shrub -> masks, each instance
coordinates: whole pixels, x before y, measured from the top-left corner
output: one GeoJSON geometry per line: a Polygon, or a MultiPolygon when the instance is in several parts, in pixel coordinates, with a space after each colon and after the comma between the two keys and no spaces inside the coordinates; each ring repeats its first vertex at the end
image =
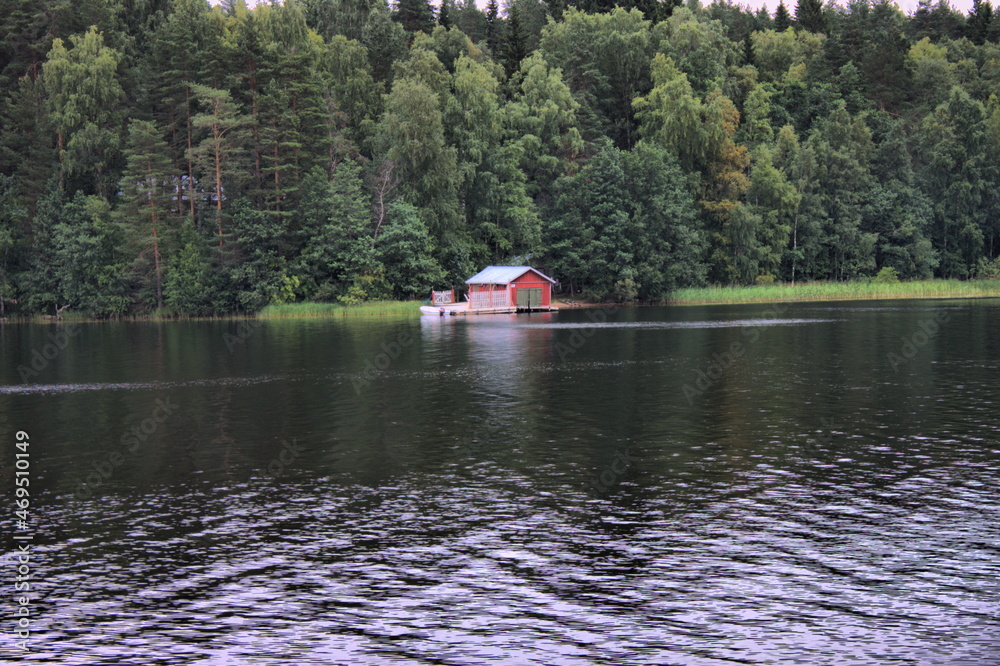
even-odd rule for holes
{"type": "Polygon", "coordinates": [[[876,276],[871,279],[872,284],[896,284],[900,282],[899,275],[896,269],[892,267],[886,266],[881,269],[876,276]]]}

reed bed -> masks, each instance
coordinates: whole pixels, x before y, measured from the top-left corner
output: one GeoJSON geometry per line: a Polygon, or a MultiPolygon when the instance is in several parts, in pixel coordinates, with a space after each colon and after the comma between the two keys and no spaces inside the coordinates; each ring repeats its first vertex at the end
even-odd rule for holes
{"type": "Polygon", "coordinates": [[[891,283],[853,282],[814,282],[791,284],[758,285],[741,287],[713,287],[681,289],[675,292],[667,304],[680,305],[759,303],[814,301],[902,299],[936,299],[993,297],[1000,296],[1000,280],[979,280],[971,281],[949,280],[924,280],[918,281],[891,283]]]}
{"type": "Polygon", "coordinates": [[[355,305],[347,305],[332,303],[293,303],[267,306],[256,316],[260,319],[278,319],[293,318],[367,316],[411,316],[419,314],[419,301],[374,301],[355,305]]]}

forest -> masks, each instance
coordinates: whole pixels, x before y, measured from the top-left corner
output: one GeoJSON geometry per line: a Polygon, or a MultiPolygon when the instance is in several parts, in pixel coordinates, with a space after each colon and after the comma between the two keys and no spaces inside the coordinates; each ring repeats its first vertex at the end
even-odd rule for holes
{"type": "Polygon", "coordinates": [[[988,1],[976,0],[968,15],[929,0],[908,16],[887,0],[855,0],[846,5],[812,0],[753,11],[727,1],[629,0],[513,0],[479,9],[474,1],[288,0],[249,7],[241,0],[211,5],[205,0],[0,0],[0,315],[56,314],[67,308],[99,317],[252,313],[270,304],[304,301],[345,303],[425,297],[430,289],[456,287],[487,264],[532,264],[558,280],[562,292],[593,299],[658,302],[685,286],[864,280],[885,272],[903,279],[1000,276],[1000,26],[988,1]]]}

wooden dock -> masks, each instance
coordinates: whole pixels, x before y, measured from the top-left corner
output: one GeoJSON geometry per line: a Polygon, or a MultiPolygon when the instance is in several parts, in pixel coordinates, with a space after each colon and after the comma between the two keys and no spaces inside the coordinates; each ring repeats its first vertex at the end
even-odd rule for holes
{"type": "Polygon", "coordinates": [[[463,316],[487,314],[514,314],[520,312],[532,312],[549,311],[555,309],[551,307],[533,307],[529,309],[519,308],[513,306],[497,307],[475,308],[470,308],[468,302],[433,306],[423,306],[419,309],[424,316],[463,316]]]}

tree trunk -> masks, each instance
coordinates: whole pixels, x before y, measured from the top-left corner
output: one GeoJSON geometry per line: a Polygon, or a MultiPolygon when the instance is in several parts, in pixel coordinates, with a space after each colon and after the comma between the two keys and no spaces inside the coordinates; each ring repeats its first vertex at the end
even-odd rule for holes
{"type": "Polygon", "coordinates": [[[193,160],[192,156],[193,142],[193,132],[191,116],[190,97],[190,87],[185,85],[185,101],[188,153],[188,181],[189,211],[192,224],[195,220],[195,194],[193,172],[193,160]]]}
{"type": "Polygon", "coordinates": [[[798,216],[796,215],[793,225],[793,257],[792,262],[791,283],[794,287],[795,281],[797,256],[796,258],[797,250],[797,236],[798,216]]]}
{"type": "Polygon", "coordinates": [[[221,170],[222,152],[222,132],[218,121],[219,113],[219,103],[217,99],[214,104],[214,108],[216,121],[213,125],[215,176],[216,211],[217,219],[217,231],[220,256],[220,261],[225,262],[222,257],[223,243],[222,206],[221,170]]]}

